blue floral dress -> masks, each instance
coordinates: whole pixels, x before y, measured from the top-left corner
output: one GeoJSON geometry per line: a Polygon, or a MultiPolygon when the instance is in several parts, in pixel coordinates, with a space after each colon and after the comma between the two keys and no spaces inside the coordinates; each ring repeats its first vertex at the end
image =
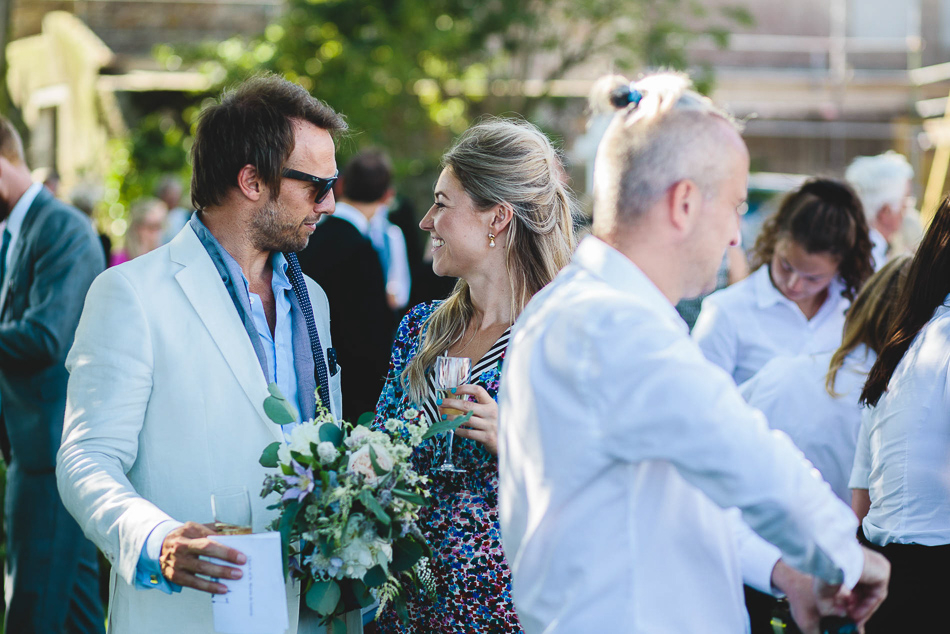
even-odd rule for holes
{"type": "MultiPolygon", "coordinates": [[[[420,444],[413,454],[414,469],[431,479],[432,504],[422,511],[421,527],[433,551],[431,564],[437,595],[434,601],[421,593],[414,593],[408,602],[409,623],[404,625],[390,607],[378,620],[378,631],[384,633],[409,632],[428,634],[455,632],[522,632],[511,599],[510,573],[502,549],[498,513],[498,481],[497,458],[477,442],[456,436],[452,455],[455,466],[465,469],[466,473],[447,473],[436,470],[444,460],[445,438],[441,435],[420,444]]],[[[399,417],[408,408],[424,409],[419,404],[412,404],[398,377],[417,351],[423,324],[440,302],[432,302],[415,306],[401,322],[394,345],[388,378],[376,409],[375,427],[381,430],[386,419],[399,417]]],[[[497,361],[484,367],[479,362],[471,382],[484,388],[493,399],[497,399],[503,351],[497,361]]]]}

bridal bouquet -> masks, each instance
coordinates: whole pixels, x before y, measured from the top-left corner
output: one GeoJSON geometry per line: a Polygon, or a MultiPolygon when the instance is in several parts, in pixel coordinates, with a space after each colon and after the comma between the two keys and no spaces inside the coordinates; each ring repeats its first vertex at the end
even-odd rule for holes
{"type": "MultiPolygon", "coordinates": [[[[464,423],[466,416],[428,426],[419,411],[408,409],[401,418],[385,421],[386,432],[370,430],[371,414],[364,414],[357,425],[335,420],[317,396],[317,416],[296,426],[285,442],[274,442],[263,451],[260,462],[264,467],[278,470],[265,476],[262,498],[277,492],[281,499],[268,508],[281,510],[272,527],[281,533],[286,571],[301,581],[308,606],[323,616],[325,625],[348,611],[366,607],[379,600],[379,613],[391,602],[401,617],[406,620],[405,595],[409,583],[433,592],[425,584],[430,582],[425,559],[432,553],[417,524],[420,507],[426,505],[428,479],[414,472],[409,459],[413,449],[425,439],[464,423]]],[[[273,383],[263,409],[274,423],[282,425],[294,422],[297,414],[273,383]]]]}

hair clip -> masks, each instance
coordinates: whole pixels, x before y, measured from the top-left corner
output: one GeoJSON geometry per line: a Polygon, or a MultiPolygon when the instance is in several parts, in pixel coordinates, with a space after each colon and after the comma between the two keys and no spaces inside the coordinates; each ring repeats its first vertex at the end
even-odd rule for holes
{"type": "Polygon", "coordinates": [[[642,93],[636,89],[631,85],[618,86],[617,88],[610,92],[610,101],[613,106],[619,109],[623,109],[632,103],[635,108],[639,104],[643,97],[642,93]]]}

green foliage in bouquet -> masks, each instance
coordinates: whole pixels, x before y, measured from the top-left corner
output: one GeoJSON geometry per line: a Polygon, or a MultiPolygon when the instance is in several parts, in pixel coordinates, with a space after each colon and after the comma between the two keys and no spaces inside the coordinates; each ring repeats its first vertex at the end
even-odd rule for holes
{"type": "MultiPolygon", "coordinates": [[[[391,419],[385,422],[386,431],[374,431],[370,427],[372,416],[361,416],[357,425],[335,419],[317,397],[317,416],[296,426],[286,442],[274,442],[264,449],[259,463],[278,472],[266,475],[262,497],[277,493],[281,499],[267,508],[280,510],[271,528],[280,532],[284,554],[285,573],[301,580],[308,607],[322,615],[326,624],[348,611],[369,606],[378,598],[381,611],[391,602],[401,618],[406,619],[405,595],[410,584],[423,589],[429,576],[424,560],[432,553],[418,525],[419,510],[428,503],[428,478],[413,471],[410,458],[414,447],[432,436],[458,427],[470,418],[470,414],[428,426],[418,410],[407,410],[401,419],[391,419]]],[[[282,425],[294,422],[298,414],[273,383],[262,407],[272,422],[282,425]]]]}

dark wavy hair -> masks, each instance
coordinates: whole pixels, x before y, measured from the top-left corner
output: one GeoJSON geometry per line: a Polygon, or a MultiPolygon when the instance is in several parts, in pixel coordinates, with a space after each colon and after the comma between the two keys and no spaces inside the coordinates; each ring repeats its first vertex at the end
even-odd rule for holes
{"type": "Polygon", "coordinates": [[[875,406],[885,391],[893,373],[916,336],[932,317],[937,307],[943,304],[950,291],[950,198],[945,198],[938,209],[914,257],[900,301],[900,308],[891,326],[886,342],[870,372],[861,395],[861,402],[870,406],[875,406]]]}
{"type": "Polygon", "coordinates": [[[223,93],[219,102],[208,107],[200,114],[193,147],[192,205],[198,209],[221,204],[230,189],[237,186],[237,175],[246,164],[254,166],[274,197],[280,192],[282,167],[294,148],[295,138],[293,119],[308,122],[333,134],[338,134],[346,130],[346,121],[326,104],[310,95],[304,88],[277,75],[264,73],[253,77],[223,93]]]}
{"type": "Polygon", "coordinates": [[[815,178],[807,181],[797,189],[787,194],[776,213],[766,220],[755,243],[752,254],[753,270],[771,263],[777,242],[781,239],[791,239],[811,254],[828,253],[839,260],[838,271],[844,283],[843,296],[852,301],[862,285],[873,272],[872,248],[867,221],[860,200],[854,191],[844,182],[826,178],[815,178]]]}

